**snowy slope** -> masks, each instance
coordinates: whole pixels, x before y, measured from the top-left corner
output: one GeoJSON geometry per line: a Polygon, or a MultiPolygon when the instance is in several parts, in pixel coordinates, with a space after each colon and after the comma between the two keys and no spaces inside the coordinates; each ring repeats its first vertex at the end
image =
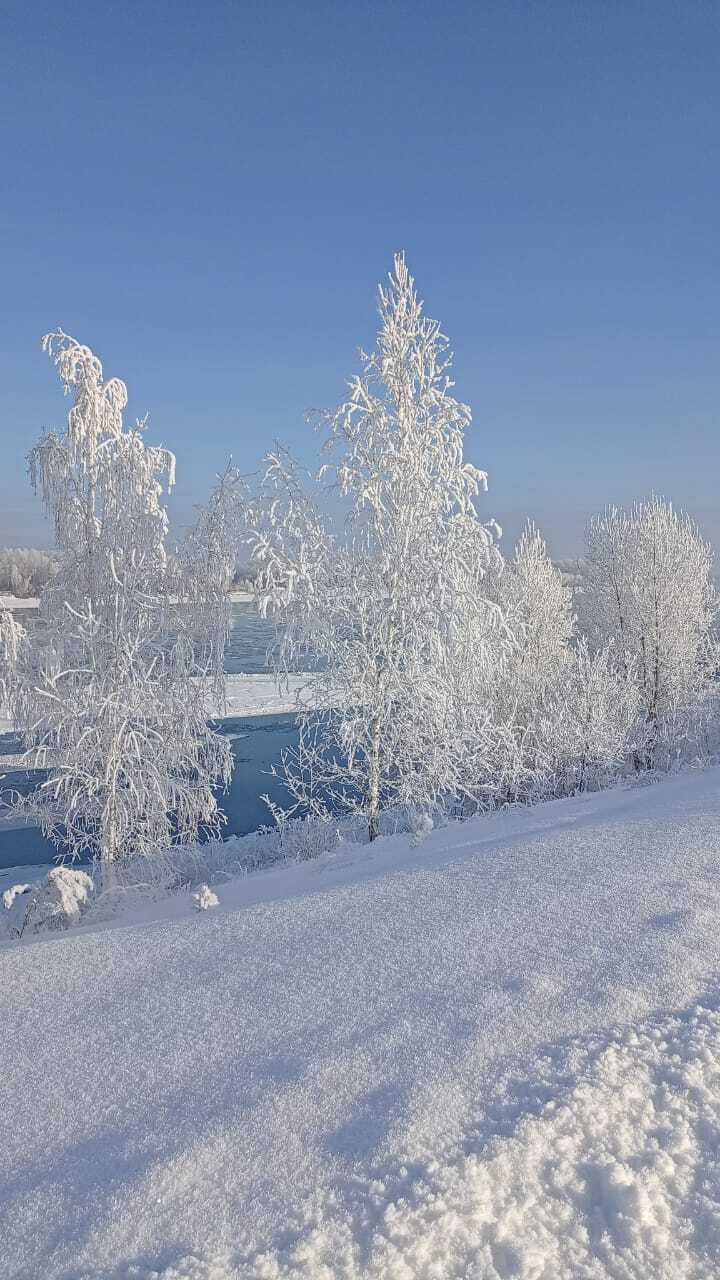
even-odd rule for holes
{"type": "Polygon", "coordinates": [[[233,883],[214,912],[193,916],[187,898],[161,907],[166,917],[0,950],[2,1161],[0,1165],[0,1233],[3,1277],[219,1280],[258,1277],[528,1280],[692,1280],[720,1275],[720,1021],[716,1001],[720,954],[720,772],[712,770],[641,789],[601,794],[435,831],[418,849],[401,836],[233,883]]]}

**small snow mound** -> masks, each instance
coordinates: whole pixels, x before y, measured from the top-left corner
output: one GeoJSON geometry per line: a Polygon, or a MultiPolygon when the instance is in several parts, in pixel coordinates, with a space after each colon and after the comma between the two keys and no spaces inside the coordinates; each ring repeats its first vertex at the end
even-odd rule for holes
{"type": "Polygon", "coordinates": [[[2,893],[4,906],[8,911],[12,908],[15,902],[16,898],[29,892],[31,888],[30,884],[17,883],[2,893]]]}
{"type": "Polygon", "coordinates": [[[215,907],[219,905],[219,900],[216,894],[210,888],[207,884],[202,884],[197,891],[192,894],[192,898],[194,906],[197,911],[204,911],[215,907]]]}
{"type": "Polygon", "coordinates": [[[431,834],[435,825],[432,817],[426,813],[422,813],[414,816],[411,823],[412,841],[413,846],[417,846],[431,834]]]}

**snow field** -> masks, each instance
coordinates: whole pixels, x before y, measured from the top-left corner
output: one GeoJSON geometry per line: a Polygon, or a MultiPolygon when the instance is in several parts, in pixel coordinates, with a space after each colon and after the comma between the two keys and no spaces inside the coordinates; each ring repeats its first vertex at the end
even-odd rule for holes
{"type": "Polygon", "coordinates": [[[698,1280],[717,1276],[720,1251],[720,1017],[717,1012],[720,772],[710,769],[631,791],[617,790],[434,830],[419,847],[401,835],[227,884],[213,912],[195,912],[188,893],[139,922],[0,948],[0,1013],[5,1029],[0,1086],[4,1157],[0,1188],[3,1276],[65,1280],[236,1280],[365,1280],[507,1280],[698,1280]]]}

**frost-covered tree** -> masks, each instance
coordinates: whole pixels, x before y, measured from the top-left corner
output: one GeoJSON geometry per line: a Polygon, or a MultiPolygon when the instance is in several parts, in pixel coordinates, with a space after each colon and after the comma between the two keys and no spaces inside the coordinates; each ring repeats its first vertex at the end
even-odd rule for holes
{"type": "Polygon", "coordinates": [[[508,801],[533,801],[602,785],[623,763],[629,747],[639,704],[634,687],[617,668],[611,643],[591,654],[585,639],[577,637],[571,586],[550,558],[543,538],[529,525],[518,542],[513,559],[503,565],[502,572],[491,577],[491,591],[503,610],[512,639],[512,649],[496,687],[492,711],[498,734],[498,776],[502,781],[501,797],[508,801]]]}
{"type": "Polygon", "coordinates": [[[612,643],[592,653],[585,637],[581,637],[572,647],[563,675],[547,708],[544,725],[547,757],[550,767],[549,775],[553,780],[552,794],[558,795],[601,787],[620,771],[629,753],[638,744],[638,695],[635,683],[627,679],[616,663],[612,643]]]}
{"type": "Polygon", "coordinates": [[[588,527],[585,597],[590,635],[598,645],[612,641],[620,668],[636,683],[645,730],[645,751],[637,756],[637,763],[654,764],[661,745],[672,753],[672,739],[693,733],[692,721],[715,692],[715,659],[712,629],[717,610],[712,578],[712,549],[701,536],[694,522],[662,498],[654,497],[627,510],[612,507],[593,519],[588,527]]]}
{"type": "Polygon", "coordinates": [[[503,784],[497,798],[511,801],[530,800],[553,790],[558,768],[557,742],[552,727],[572,657],[571,642],[575,633],[571,591],[551,561],[544,541],[538,531],[528,524],[517,545],[513,557],[490,575],[487,587],[504,614],[511,642],[508,657],[495,682],[492,703],[493,720],[497,728],[499,758],[495,765],[503,784]]]}
{"type": "Polygon", "coordinates": [[[0,611],[0,708],[9,709],[16,689],[18,668],[21,657],[25,650],[26,636],[25,630],[9,610],[0,611]]]}
{"type": "Polygon", "coordinates": [[[543,537],[529,524],[520,537],[513,559],[505,563],[500,574],[493,575],[493,593],[503,611],[513,639],[512,655],[503,680],[513,698],[521,703],[536,704],[548,689],[554,688],[561,672],[568,660],[569,648],[575,629],[571,590],[550,558],[543,537]]]}
{"type": "Polygon", "coordinates": [[[154,853],[174,843],[192,841],[204,830],[217,832],[221,819],[214,788],[228,782],[231,763],[229,744],[207,726],[204,681],[218,653],[212,630],[224,624],[213,613],[217,584],[200,574],[194,579],[169,570],[165,544],[169,525],[161,496],[174,480],[174,455],[144,443],[142,422],[128,430],[122,421],[128,393],[120,379],[104,380],[100,360],[86,347],[60,331],[46,336],[44,346],[53,359],[65,391],[74,395],[65,433],[48,433],[30,454],[31,478],[52,519],[59,553],[59,568],[42,592],[37,626],[20,644],[6,629],[6,646],[14,652],[11,699],[32,765],[49,769],[47,780],[24,803],[48,836],[77,854],[86,851],[107,862],[129,855],[154,853]]]}
{"type": "Polygon", "coordinates": [[[199,509],[196,521],[187,534],[174,559],[172,583],[177,602],[175,613],[179,625],[184,625],[191,639],[198,672],[210,678],[214,707],[224,709],[226,688],[224,666],[224,650],[230,626],[230,591],[235,582],[237,549],[247,538],[248,491],[246,483],[232,465],[228,465],[218,479],[207,503],[199,509]]]}
{"type": "Polygon", "coordinates": [[[296,665],[311,655],[319,668],[311,675],[313,712],[302,716],[300,749],[284,764],[295,808],[318,813],[341,807],[365,814],[371,840],[378,834],[381,809],[401,803],[428,806],[442,797],[477,793],[487,769],[490,675],[505,655],[505,637],[501,611],[484,593],[484,576],[497,560],[494,525],[480,521],[474,502],[486,483],[486,475],[463,459],[463,439],[471,410],[451,395],[449,346],[438,323],[426,317],[402,255],[396,258],[389,286],[379,290],[380,328],[374,353],[361,353],[362,372],[351,380],[346,401],[323,416],[326,458],[319,479],[337,490],[347,505],[346,537],[335,542],[281,455],[271,457],[266,480],[272,495],[254,529],[255,558],[262,568],[256,585],[263,611],[280,614],[287,624],[282,657],[296,665]]]}

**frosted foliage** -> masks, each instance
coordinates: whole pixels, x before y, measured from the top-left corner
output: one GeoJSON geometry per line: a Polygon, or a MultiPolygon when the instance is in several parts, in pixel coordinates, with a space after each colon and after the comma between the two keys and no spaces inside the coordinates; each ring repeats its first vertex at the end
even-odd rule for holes
{"type": "Polygon", "coordinates": [[[302,716],[300,749],[286,758],[286,776],[292,798],[291,811],[325,812],[339,807],[366,814],[373,839],[382,807],[405,803],[431,804],[440,796],[476,792],[487,742],[489,677],[505,654],[506,640],[501,612],[483,590],[484,575],[498,560],[494,526],[480,521],[473,502],[485,485],[485,474],[463,460],[463,437],[471,411],[451,395],[449,346],[437,323],[425,317],[403,257],[398,256],[388,287],[379,290],[380,327],[375,353],[362,355],[362,372],[350,381],[348,397],[337,409],[322,415],[327,460],[317,479],[340,492],[348,507],[346,540],[341,544],[332,539],[288,459],[278,452],[268,458],[264,501],[259,505],[254,532],[254,555],[261,568],[257,586],[262,611],[280,616],[286,624],[283,658],[288,665],[313,654],[323,668],[312,676],[313,714],[302,716]]]}
{"type": "Polygon", "coordinates": [[[230,626],[231,605],[229,593],[235,578],[237,549],[246,536],[247,489],[238,472],[229,465],[220,476],[207,504],[200,510],[195,524],[186,537],[177,557],[174,587],[180,607],[180,615],[190,625],[198,668],[213,678],[215,702],[221,710],[225,710],[226,686],[224,667],[224,650],[230,626]]]}
{"type": "Polygon", "coordinates": [[[563,785],[557,789],[560,793],[603,785],[623,763],[628,752],[637,742],[638,693],[634,683],[625,679],[616,662],[613,647],[609,645],[592,653],[583,637],[574,648],[566,672],[566,686],[557,690],[554,713],[549,719],[549,744],[555,748],[556,772],[563,774],[563,785]]]}
{"type": "Polygon", "coordinates": [[[545,543],[538,531],[529,525],[519,540],[513,561],[506,566],[502,575],[500,597],[516,642],[519,665],[529,678],[538,683],[551,676],[552,670],[566,658],[568,645],[574,634],[574,622],[571,591],[559,571],[550,560],[545,543]]]}
{"type": "Polygon", "coordinates": [[[59,570],[43,590],[32,650],[25,644],[14,682],[13,710],[25,737],[30,764],[50,769],[48,778],[23,804],[52,839],[106,860],[137,853],[151,853],[174,843],[195,840],[200,830],[218,831],[220,816],[213,786],[229,780],[230,750],[227,741],[207,728],[202,684],[193,677],[207,674],[219,647],[210,632],[219,622],[212,608],[212,582],[198,594],[191,574],[169,569],[165,546],[168,524],[162,494],[174,481],[174,459],[168,451],[145,445],[140,424],[125,430],[121,416],[128,395],[118,378],[103,383],[102,365],[90,350],[59,331],[44,340],[66,390],[74,396],[65,434],[48,434],[30,454],[31,475],[53,520],[59,551],[59,570]]]}
{"type": "Polygon", "coordinates": [[[8,910],[12,909],[18,897],[24,895],[30,891],[32,885],[25,883],[18,883],[4,891],[2,895],[4,907],[8,910]]]}
{"type": "Polygon", "coordinates": [[[653,764],[659,749],[686,732],[704,703],[715,700],[715,647],[711,635],[717,607],[712,581],[712,551],[687,515],[675,512],[671,504],[655,497],[626,511],[612,508],[591,521],[587,536],[586,598],[591,633],[597,644],[612,641],[623,671],[635,683],[647,729],[646,761],[653,764]]]}
{"type": "Polygon", "coordinates": [[[12,698],[16,682],[19,663],[26,644],[26,632],[9,611],[0,611],[0,707],[5,707],[12,698]]]}
{"type": "Polygon", "coordinates": [[[514,556],[490,582],[490,589],[505,613],[513,642],[512,652],[497,682],[492,712],[498,729],[496,767],[497,799],[511,802],[537,800],[600,785],[622,764],[631,743],[638,705],[635,689],[617,668],[611,644],[591,655],[585,640],[576,638],[571,589],[551,561],[541,535],[529,526],[517,545],[514,556]]]}
{"type": "Polygon", "coordinates": [[[85,909],[94,891],[94,880],[86,873],[64,866],[59,866],[51,870],[45,879],[33,886],[17,884],[3,894],[4,904],[7,910],[21,904],[23,911],[16,933],[21,936],[27,929],[34,932],[44,929],[63,929],[77,922],[85,909]]]}
{"type": "Polygon", "coordinates": [[[512,649],[500,682],[499,695],[501,720],[509,715],[525,720],[535,712],[547,694],[554,691],[570,659],[570,643],[574,635],[574,619],[570,589],[550,560],[545,543],[539,533],[529,526],[518,541],[513,560],[504,564],[500,573],[494,572],[488,585],[493,597],[503,610],[512,639],[512,649]]]}

